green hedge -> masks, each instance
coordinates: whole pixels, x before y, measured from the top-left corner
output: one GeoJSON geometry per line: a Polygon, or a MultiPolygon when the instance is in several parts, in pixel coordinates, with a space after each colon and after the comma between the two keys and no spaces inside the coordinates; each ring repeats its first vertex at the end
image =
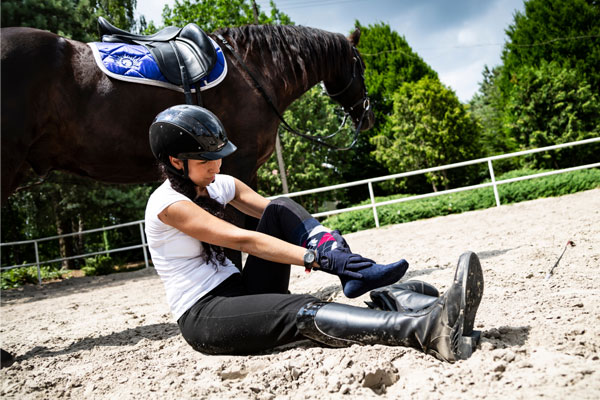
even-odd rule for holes
{"type": "Polygon", "coordinates": [[[115,267],[115,263],[110,255],[98,255],[91,258],[87,258],[85,266],[81,268],[85,276],[89,276],[106,275],[117,272],[115,267]]]}
{"type": "MultiPolygon", "coordinates": [[[[427,218],[479,209],[483,209],[495,206],[493,188],[489,187],[428,198],[409,201],[385,206],[381,206],[377,208],[380,226],[407,222],[427,218]]],[[[497,186],[501,204],[507,204],[547,197],[559,196],[600,187],[600,169],[587,169],[505,184],[497,186]]],[[[332,229],[338,229],[344,233],[354,232],[375,227],[372,209],[365,209],[331,216],[322,223],[332,229]]],[[[524,169],[497,176],[496,181],[544,172],[548,170],[535,170],[524,169]]],[[[381,202],[411,195],[395,195],[384,197],[377,197],[375,202],[381,202]]],[[[368,200],[359,204],[371,204],[368,200]]]]}
{"type": "MultiPolygon", "coordinates": [[[[0,286],[2,290],[5,290],[19,287],[27,283],[37,284],[38,282],[37,267],[33,266],[29,267],[16,268],[0,272],[0,286]]],[[[66,277],[70,277],[70,272],[55,266],[40,266],[40,273],[42,280],[46,280],[61,279],[66,277]]]]}

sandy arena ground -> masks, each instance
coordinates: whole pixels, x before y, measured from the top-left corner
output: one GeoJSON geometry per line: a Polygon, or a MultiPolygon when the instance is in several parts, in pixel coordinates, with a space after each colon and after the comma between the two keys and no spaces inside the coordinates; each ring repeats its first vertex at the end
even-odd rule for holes
{"type": "MultiPolygon", "coordinates": [[[[323,348],[308,342],[256,356],[207,356],[194,352],[182,339],[166,305],[162,283],[152,269],[95,278],[81,278],[2,292],[0,345],[17,355],[16,363],[0,371],[2,399],[15,399],[279,399],[400,398],[423,399],[519,399],[544,398],[600,399],[600,189],[580,193],[397,225],[346,235],[352,250],[385,263],[405,257],[411,265],[405,279],[420,279],[434,284],[443,292],[450,284],[458,257],[466,249],[479,253],[485,275],[485,289],[475,326],[483,332],[480,346],[470,359],[450,365],[411,348],[356,345],[346,349],[323,348]],[[567,250],[551,279],[545,280],[546,272],[553,266],[569,239],[577,245],[567,250]]],[[[304,274],[302,267],[294,268],[291,291],[314,293],[325,299],[359,305],[369,296],[351,300],[344,298],[336,277],[321,273],[304,274]]]]}

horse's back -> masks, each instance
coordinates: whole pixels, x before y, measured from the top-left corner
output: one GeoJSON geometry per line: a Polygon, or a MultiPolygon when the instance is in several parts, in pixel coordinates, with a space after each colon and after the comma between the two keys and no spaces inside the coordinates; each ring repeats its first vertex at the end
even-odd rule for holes
{"type": "Polygon", "coordinates": [[[52,73],[62,66],[65,59],[65,54],[70,46],[68,40],[50,32],[27,27],[16,27],[12,28],[1,28],[1,40],[2,84],[4,93],[5,85],[20,84],[52,73]]]}

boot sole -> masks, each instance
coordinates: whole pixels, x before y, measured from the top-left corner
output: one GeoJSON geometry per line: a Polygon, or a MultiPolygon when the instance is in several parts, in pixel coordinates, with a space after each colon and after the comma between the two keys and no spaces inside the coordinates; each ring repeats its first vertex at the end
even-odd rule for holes
{"type": "Polygon", "coordinates": [[[473,252],[466,252],[460,256],[456,274],[455,281],[462,280],[463,294],[461,301],[461,305],[464,312],[464,318],[463,335],[468,336],[472,333],[474,325],[475,316],[483,295],[484,285],[483,274],[478,256],[473,252]],[[458,275],[462,272],[462,276],[458,275]]]}
{"type": "Polygon", "coordinates": [[[456,332],[458,337],[458,341],[455,354],[457,359],[465,359],[469,358],[477,345],[480,337],[480,331],[473,331],[475,318],[483,293],[484,285],[483,274],[478,256],[473,252],[466,252],[460,256],[457,269],[455,276],[455,284],[459,284],[463,287],[461,299],[461,311],[462,315],[458,319],[462,319],[462,323],[458,323],[459,332],[456,332]]]}

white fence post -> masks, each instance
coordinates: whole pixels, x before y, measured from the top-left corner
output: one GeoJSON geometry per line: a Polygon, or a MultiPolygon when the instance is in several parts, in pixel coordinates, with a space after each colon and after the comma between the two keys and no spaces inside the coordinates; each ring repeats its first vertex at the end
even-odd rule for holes
{"type": "Polygon", "coordinates": [[[372,184],[372,182],[368,182],[368,186],[373,213],[376,227],[379,228],[379,223],[374,194],[372,184]]]}
{"type": "Polygon", "coordinates": [[[149,266],[147,252],[147,246],[145,238],[145,234],[144,232],[143,225],[144,221],[142,219],[139,224],[142,243],[143,253],[144,255],[145,265],[147,269],[149,266]]]}
{"type": "Polygon", "coordinates": [[[494,194],[497,207],[501,206],[500,201],[497,186],[491,159],[488,159],[488,166],[490,174],[493,187],[494,194]]]}
{"type": "Polygon", "coordinates": [[[41,285],[42,283],[41,274],[41,270],[39,262],[39,258],[38,245],[37,241],[34,241],[35,254],[36,260],[37,271],[38,279],[38,284],[41,285]]]}

